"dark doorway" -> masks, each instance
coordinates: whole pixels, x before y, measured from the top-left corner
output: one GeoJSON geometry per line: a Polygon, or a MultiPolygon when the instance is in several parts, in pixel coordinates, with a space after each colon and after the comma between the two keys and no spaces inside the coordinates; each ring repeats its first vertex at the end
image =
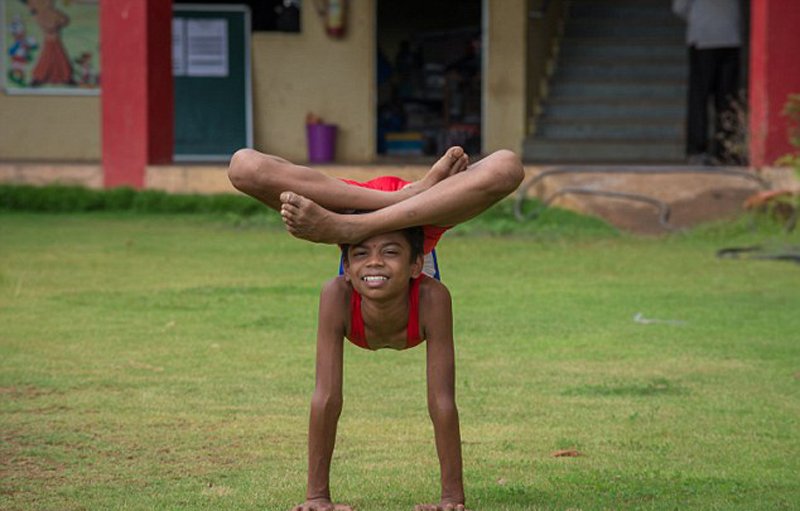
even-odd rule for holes
{"type": "Polygon", "coordinates": [[[481,89],[482,77],[481,56],[482,0],[445,0],[433,2],[427,0],[377,0],[377,80],[378,90],[377,151],[379,155],[407,157],[438,155],[451,145],[462,145],[469,154],[479,154],[481,146],[481,89]]]}

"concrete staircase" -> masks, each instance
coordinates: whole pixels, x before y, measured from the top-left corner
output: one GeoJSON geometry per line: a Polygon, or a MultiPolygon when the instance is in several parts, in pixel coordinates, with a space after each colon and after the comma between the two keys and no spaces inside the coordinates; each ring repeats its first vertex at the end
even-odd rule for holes
{"type": "Polygon", "coordinates": [[[549,93],[542,105],[541,114],[534,119],[535,132],[524,141],[524,159],[533,163],[602,163],[659,164],[684,162],[684,125],[688,62],[684,41],[685,25],[671,13],[671,0],[571,0],[555,72],[549,84],[549,93]]]}

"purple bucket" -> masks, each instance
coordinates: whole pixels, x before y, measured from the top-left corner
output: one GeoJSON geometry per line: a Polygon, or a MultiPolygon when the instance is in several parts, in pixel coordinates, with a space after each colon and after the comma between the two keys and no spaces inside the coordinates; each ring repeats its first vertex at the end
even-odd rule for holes
{"type": "Polygon", "coordinates": [[[333,162],[335,153],[337,126],[332,124],[307,124],[308,158],[310,162],[317,163],[333,162]]]}

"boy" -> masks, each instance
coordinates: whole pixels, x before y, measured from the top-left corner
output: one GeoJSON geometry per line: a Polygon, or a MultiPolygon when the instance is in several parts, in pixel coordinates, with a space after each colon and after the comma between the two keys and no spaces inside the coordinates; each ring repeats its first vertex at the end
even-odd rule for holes
{"type": "Polygon", "coordinates": [[[442,491],[440,503],[415,506],[418,511],[465,511],[459,426],[455,395],[451,300],[446,286],[423,274],[424,259],[448,227],[475,216],[514,190],[525,176],[519,159],[509,151],[499,151],[468,167],[466,155],[460,147],[452,147],[419,182],[408,183],[396,178],[380,178],[367,183],[341,181],[282,159],[244,149],[234,154],[228,174],[235,187],[280,211],[288,231],[295,236],[315,242],[339,243],[342,247],[343,275],[328,282],[321,292],[317,341],[316,385],[312,400],[308,441],[308,483],[306,501],[292,511],[353,511],[350,506],[332,504],[329,486],[330,463],[334,449],[336,428],[342,405],[343,338],[365,349],[409,349],[426,339],[428,398],[429,413],[434,426],[435,442],[440,463],[442,491]],[[359,215],[345,214],[354,210],[369,211],[359,215]]]}

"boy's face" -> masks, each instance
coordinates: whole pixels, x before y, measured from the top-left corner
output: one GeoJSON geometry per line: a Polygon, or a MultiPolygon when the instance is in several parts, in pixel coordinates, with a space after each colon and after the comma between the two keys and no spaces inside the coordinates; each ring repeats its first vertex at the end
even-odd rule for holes
{"type": "Polygon", "coordinates": [[[344,264],[345,275],[359,294],[370,297],[392,296],[396,293],[407,293],[410,279],[418,277],[422,271],[423,259],[421,255],[411,262],[411,248],[404,234],[398,231],[378,235],[350,246],[344,264]]]}

